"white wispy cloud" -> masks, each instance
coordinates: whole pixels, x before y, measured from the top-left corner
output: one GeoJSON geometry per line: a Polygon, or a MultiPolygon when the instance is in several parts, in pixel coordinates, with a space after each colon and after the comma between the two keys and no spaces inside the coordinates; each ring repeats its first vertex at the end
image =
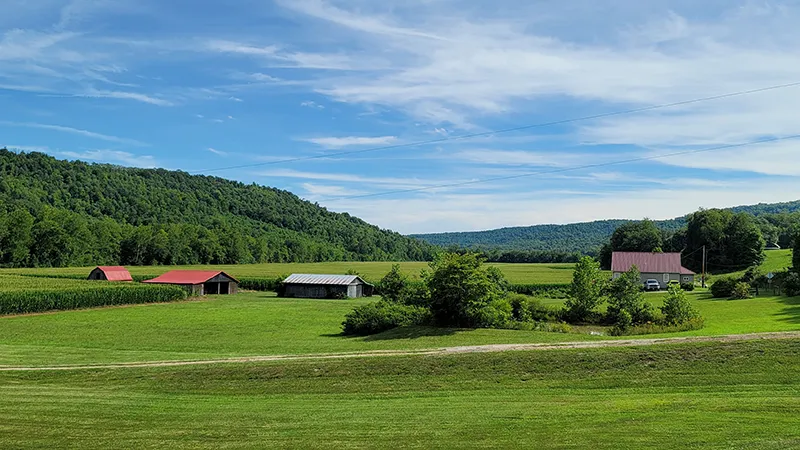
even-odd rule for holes
{"type": "Polygon", "coordinates": [[[429,186],[436,183],[431,180],[422,181],[416,178],[386,177],[381,177],[365,176],[347,173],[321,172],[298,171],[291,169],[276,169],[267,171],[260,172],[259,175],[265,177],[291,178],[307,180],[329,181],[349,183],[354,183],[364,187],[371,185],[379,185],[385,187],[408,188],[413,188],[425,186],[429,186]]]}
{"type": "Polygon", "coordinates": [[[363,195],[368,191],[352,189],[334,185],[325,185],[313,183],[303,183],[302,187],[311,201],[331,197],[348,196],[363,195]]]}
{"type": "Polygon", "coordinates": [[[313,101],[302,101],[300,105],[304,107],[319,109],[325,109],[325,106],[319,104],[313,101]]]}
{"type": "Polygon", "coordinates": [[[86,97],[107,98],[124,99],[133,100],[158,106],[174,106],[174,103],[167,100],[140,93],[116,91],[89,90],[81,96],[86,97]]]}
{"type": "Polygon", "coordinates": [[[106,141],[136,146],[147,146],[147,144],[137,140],[109,135],[99,133],[72,127],[48,124],[25,122],[20,122],[4,121],[0,120],[0,125],[5,126],[17,127],[34,128],[73,134],[106,141]]]}
{"type": "Polygon", "coordinates": [[[209,147],[208,150],[210,152],[217,155],[222,156],[227,156],[228,154],[227,152],[221,151],[211,147],[209,147]]]}
{"type": "Polygon", "coordinates": [[[55,152],[60,156],[82,160],[93,161],[123,165],[127,166],[147,168],[157,167],[157,163],[154,157],[149,155],[138,155],[128,152],[114,150],[101,149],[97,150],[89,150],[81,152],[63,151],[55,152]]]}
{"type": "Polygon", "coordinates": [[[346,147],[359,146],[372,146],[387,145],[396,141],[398,137],[392,136],[368,137],[349,136],[347,137],[331,137],[309,138],[300,139],[300,140],[318,145],[330,149],[338,149],[346,147]]]}

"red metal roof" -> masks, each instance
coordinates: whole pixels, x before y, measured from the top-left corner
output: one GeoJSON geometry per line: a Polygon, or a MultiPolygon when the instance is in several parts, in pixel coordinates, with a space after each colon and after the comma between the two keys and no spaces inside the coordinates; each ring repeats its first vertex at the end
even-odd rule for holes
{"type": "Polygon", "coordinates": [[[635,265],[641,273],[673,273],[685,275],[692,275],[695,273],[681,266],[681,253],[652,253],[630,252],[614,252],[612,256],[612,272],[625,272],[635,265]]]}
{"type": "Polygon", "coordinates": [[[132,276],[126,268],[119,266],[99,266],[96,268],[104,273],[108,281],[133,281],[132,276]]]}
{"type": "Polygon", "coordinates": [[[202,284],[215,277],[221,274],[236,282],[237,280],[221,271],[207,271],[185,270],[175,270],[166,273],[154,279],[143,281],[145,283],[168,284],[193,285],[202,284]]]}

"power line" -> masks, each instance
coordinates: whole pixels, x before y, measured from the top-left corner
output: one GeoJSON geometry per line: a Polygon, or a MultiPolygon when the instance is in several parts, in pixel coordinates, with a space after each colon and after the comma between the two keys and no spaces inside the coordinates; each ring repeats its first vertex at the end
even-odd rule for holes
{"type": "Polygon", "coordinates": [[[633,158],[603,163],[591,164],[514,175],[461,182],[382,192],[350,196],[330,197],[319,201],[332,201],[382,196],[395,194],[417,192],[445,188],[456,187],[522,178],[540,175],[553,174],[579,170],[605,167],[660,159],[721,150],[744,147],[753,145],[783,141],[800,138],[800,134],[788,136],[762,139],[743,143],[726,145],[702,149],[698,149],[644,157],[633,158]]]}
{"type": "Polygon", "coordinates": [[[703,102],[753,94],[780,89],[800,86],[800,82],[791,83],[700,98],[676,102],[618,111],[548,122],[483,132],[452,136],[428,140],[348,151],[319,155],[291,158],[273,161],[216,168],[189,172],[193,174],[207,173],[288,163],[352,155],[389,150],[421,146],[494,135],[567,124],[610,117],[626,115],[649,111],[693,104],[703,102]]]}

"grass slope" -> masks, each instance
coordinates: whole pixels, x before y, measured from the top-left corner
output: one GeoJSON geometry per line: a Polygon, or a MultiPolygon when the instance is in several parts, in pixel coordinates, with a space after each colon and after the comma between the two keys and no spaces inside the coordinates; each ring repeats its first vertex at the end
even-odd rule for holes
{"type": "Polygon", "coordinates": [[[520,352],[429,357],[392,357],[348,360],[168,368],[50,372],[0,373],[0,448],[400,448],[675,449],[783,449],[800,447],[800,340],[635,348],[520,352]]]}
{"type": "MultiPolygon", "coordinates": [[[[765,274],[771,272],[778,272],[786,269],[792,266],[792,261],[793,251],[790,249],[785,249],[781,250],[766,251],[766,258],[760,267],[761,271],[765,274]]],[[[730,274],[730,276],[741,277],[746,271],[746,269],[730,274]]]]}
{"type": "MultiPolygon", "coordinates": [[[[527,343],[600,339],[586,334],[566,334],[505,330],[458,330],[423,328],[398,329],[367,338],[343,337],[339,335],[344,315],[355,306],[373,300],[323,300],[279,299],[265,293],[247,293],[229,297],[212,297],[206,300],[169,304],[145,305],[0,318],[0,365],[46,365],[176,359],[185,360],[238,356],[346,352],[389,349],[418,349],[451,346],[505,343],[527,343]]],[[[708,335],[800,330],[800,298],[768,297],[737,301],[713,300],[707,293],[697,292],[690,297],[706,319],[706,329],[669,335],[671,336],[708,335]]],[[[652,294],[647,298],[657,306],[664,294],[652,294]]]]}

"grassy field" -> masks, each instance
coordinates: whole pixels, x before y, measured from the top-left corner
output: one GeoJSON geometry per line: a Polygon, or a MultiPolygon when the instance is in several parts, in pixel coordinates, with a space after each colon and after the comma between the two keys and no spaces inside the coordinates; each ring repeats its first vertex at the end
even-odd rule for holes
{"type": "MultiPolygon", "coordinates": [[[[169,304],[143,305],[0,318],[0,365],[40,365],[137,361],[141,360],[202,359],[237,356],[345,352],[390,349],[417,349],[467,345],[589,340],[599,337],[582,334],[567,334],[504,330],[456,330],[425,328],[400,329],[365,338],[343,337],[339,335],[344,315],[355,306],[373,300],[322,300],[280,299],[266,293],[245,293],[229,297],[213,297],[203,300],[169,304]]],[[[711,299],[707,293],[699,292],[691,294],[694,303],[706,318],[706,329],[674,334],[669,336],[708,335],[800,330],[800,298],[771,297],[734,301],[711,299]]],[[[647,298],[657,306],[664,294],[650,294],[647,298]]],[[[561,301],[554,300],[547,303],[558,305],[561,301]]]]}
{"type": "MultiPolygon", "coordinates": [[[[777,250],[767,251],[765,260],[760,267],[762,272],[766,273],[773,272],[778,272],[786,269],[792,266],[792,256],[793,254],[791,249],[786,249],[782,250],[777,250]]],[[[741,277],[746,271],[746,269],[729,275],[736,277],[741,277]]]]}
{"type": "MultiPolygon", "coordinates": [[[[235,277],[261,277],[268,278],[298,273],[344,274],[350,270],[354,270],[369,280],[378,281],[390,270],[393,264],[400,264],[402,271],[417,278],[421,270],[428,267],[428,262],[404,262],[400,263],[382,262],[335,262],[333,263],[303,263],[201,266],[161,266],[127,267],[133,275],[156,277],[170,270],[221,270],[235,277]]],[[[501,269],[511,283],[540,284],[570,283],[574,264],[493,264],[501,269]]],[[[22,274],[87,276],[93,267],[78,268],[32,269],[1,269],[0,274],[22,274]]]]}
{"type": "Polygon", "coordinates": [[[525,448],[548,449],[777,449],[800,448],[800,340],[716,344],[675,345],[647,348],[572,350],[422,357],[392,357],[304,362],[62,372],[0,372],[0,448],[525,448]]]}

